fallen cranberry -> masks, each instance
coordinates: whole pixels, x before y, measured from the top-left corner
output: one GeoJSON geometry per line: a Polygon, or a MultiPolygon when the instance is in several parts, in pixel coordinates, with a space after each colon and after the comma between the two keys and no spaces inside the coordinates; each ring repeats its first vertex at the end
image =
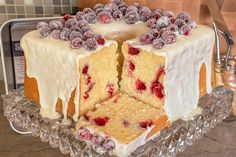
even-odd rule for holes
{"type": "Polygon", "coordinates": [[[105,126],[108,121],[109,121],[109,117],[98,117],[93,119],[95,123],[99,126],[105,126]]]}
{"type": "Polygon", "coordinates": [[[80,127],[82,128],[79,128],[77,136],[79,140],[80,139],[82,141],[87,141],[91,139],[92,135],[90,131],[86,128],[84,127],[80,127]]]}
{"type": "Polygon", "coordinates": [[[145,121],[139,122],[139,125],[140,127],[145,129],[153,125],[153,121],[151,120],[147,120],[145,121]]]}
{"type": "Polygon", "coordinates": [[[96,135],[92,137],[91,140],[92,143],[98,146],[102,146],[105,140],[102,136],[98,135],[96,135]]]}
{"type": "Polygon", "coordinates": [[[107,150],[111,150],[115,148],[115,142],[114,141],[110,139],[106,139],[104,143],[103,142],[103,147],[107,150]]]}
{"type": "Polygon", "coordinates": [[[162,85],[159,81],[155,81],[153,82],[152,83],[150,89],[153,95],[154,95],[159,99],[163,98],[164,96],[164,95],[163,91],[164,93],[163,89],[164,89],[162,85]]]}
{"type": "Polygon", "coordinates": [[[133,55],[138,55],[140,53],[139,49],[129,46],[128,53],[128,54],[133,55]]]}
{"type": "Polygon", "coordinates": [[[138,79],[139,80],[136,80],[135,84],[136,90],[141,91],[146,90],[146,86],[144,82],[138,79]]]}

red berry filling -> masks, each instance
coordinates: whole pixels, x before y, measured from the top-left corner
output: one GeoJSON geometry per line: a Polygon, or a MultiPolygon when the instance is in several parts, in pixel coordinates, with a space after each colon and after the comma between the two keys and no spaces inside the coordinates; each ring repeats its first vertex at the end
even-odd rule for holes
{"type": "Polygon", "coordinates": [[[96,117],[98,118],[94,118],[94,122],[99,126],[105,126],[108,121],[110,118],[108,117],[96,117]]]}
{"type": "Polygon", "coordinates": [[[86,121],[89,121],[90,117],[88,114],[84,114],[83,117],[86,121]]]}
{"type": "Polygon", "coordinates": [[[135,69],[135,64],[131,61],[129,61],[128,66],[130,71],[134,71],[135,69]]]}
{"type": "Polygon", "coordinates": [[[89,65],[88,67],[88,65],[84,65],[83,69],[82,70],[82,74],[87,74],[88,72],[89,65]]]}
{"type": "Polygon", "coordinates": [[[164,89],[162,85],[159,81],[154,81],[151,86],[151,90],[152,94],[154,94],[156,97],[160,99],[164,97],[163,89],[164,89]]]}
{"type": "Polygon", "coordinates": [[[135,48],[130,46],[128,50],[128,54],[133,55],[138,55],[140,53],[139,49],[135,48]]]}
{"type": "Polygon", "coordinates": [[[142,128],[147,129],[145,128],[149,127],[153,125],[153,121],[151,120],[147,120],[145,121],[139,122],[139,126],[142,128]]]}
{"type": "Polygon", "coordinates": [[[146,86],[144,82],[138,79],[139,80],[136,80],[135,84],[136,90],[141,91],[146,90],[146,86]]]}
{"type": "Polygon", "coordinates": [[[106,91],[110,97],[114,94],[114,84],[110,83],[109,82],[106,86],[106,91]]]}
{"type": "Polygon", "coordinates": [[[124,127],[127,127],[131,124],[126,120],[124,120],[123,123],[124,127]]]}
{"type": "Polygon", "coordinates": [[[95,83],[90,83],[87,90],[84,94],[84,99],[88,99],[89,98],[89,94],[91,90],[92,90],[95,83]]]}

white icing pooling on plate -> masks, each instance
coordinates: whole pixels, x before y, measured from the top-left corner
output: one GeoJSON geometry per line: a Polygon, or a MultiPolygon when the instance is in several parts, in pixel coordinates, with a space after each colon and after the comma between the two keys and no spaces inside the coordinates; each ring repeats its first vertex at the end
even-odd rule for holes
{"type": "Polygon", "coordinates": [[[189,36],[184,36],[178,35],[175,43],[166,46],[162,49],[156,49],[149,45],[141,45],[137,38],[129,41],[128,41],[132,46],[140,49],[145,50],[158,55],[166,58],[165,65],[165,69],[166,73],[164,77],[165,94],[165,98],[164,107],[166,112],[168,116],[172,121],[176,120],[180,118],[186,118],[192,110],[196,108],[199,98],[199,76],[201,65],[205,62],[207,72],[206,73],[206,77],[207,93],[210,93],[212,89],[211,82],[211,77],[212,57],[212,53],[214,42],[214,34],[213,30],[206,26],[199,25],[197,28],[193,29],[189,36]]]}
{"type": "Polygon", "coordinates": [[[70,49],[70,42],[68,41],[57,40],[50,37],[46,38],[39,38],[37,31],[33,31],[28,33],[22,38],[21,43],[22,48],[24,49],[27,66],[27,73],[28,77],[36,79],[38,87],[40,102],[41,107],[40,112],[42,116],[50,118],[57,118],[61,115],[56,112],[56,104],[59,97],[62,101],[63,109],[63,114],[66,120],[67,116],[68,102],[72,93],[72,91],[76,89],[75,100],[75,115],[73,116],[75,120],[78,119],[79,113],[79,98],[80,94],[79,90],[80,86],[80,82],[79,63],[80,59],[84,58],[98,51],[114,42],[107,40],[104,46],[100,46],[94,51],[89,51],[83,48],[77,49],[70,49]]]}

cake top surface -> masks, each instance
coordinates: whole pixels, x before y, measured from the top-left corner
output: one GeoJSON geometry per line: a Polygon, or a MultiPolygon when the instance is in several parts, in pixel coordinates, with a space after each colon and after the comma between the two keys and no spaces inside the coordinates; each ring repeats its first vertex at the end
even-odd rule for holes
{"type": "MultiPolygon", "coordinates": [[[[191,30],[197,27],[196,22],[191,19],[189,14],[185,12],[180,12],[176,17],[172,11],[164,11],[160,9],[152,10],[145,6],[142,6],[137,3],[129,6],[121,0],[114,0],[109,3],[105,5],[101,4],[96,4],[93,9],[89,8],[85,8],[83,11],[79,11],[75,16],[66,15],[61,19],[53,20],[48,23],[44,22],[39,22],[37,26],[38,32],[40,37],[45,38],[51,36],[55,39],[60,39],[66,41],[70,41],[70,47],[73,49],[78,49],[82,47],[90,51],[96,50],[99,45],[104,45],[105,41],[103,35],[110,33],[116,32],[120,32],[125,33],[124,29],[125,30],[131,30],[134,32],[139,31],[135,28],[141,25],[143,30],[142,34],[137,34],[133,36],[135,37],[139,36],[140,43],[143,45],[152,45],[153,48],[158,49],[162,49],[166,45],[176,42],[177,36],[179,34],[187,36],[191,34],[191,30]]],[[[106,38],[110,36],[108,35],[106,38]]]]}

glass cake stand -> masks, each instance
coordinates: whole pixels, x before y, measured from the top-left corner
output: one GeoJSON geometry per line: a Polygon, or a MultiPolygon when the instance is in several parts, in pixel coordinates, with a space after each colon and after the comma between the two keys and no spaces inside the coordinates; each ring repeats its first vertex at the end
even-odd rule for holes
{"type": "MultiPolygon", "coordinates": [[[[186,147],[194,144],[194,142],[202,137],[223,120],[229,116],[232,111],[232,105],[234,94],[233,92],[224,86],[220,86],[213,89],[212,93],[200,98],[198,105],[203,109],[202,113],[194,116],[189,120],[178,120],[172,123],[171,127],[163,129],[158,137],[149,141],[144,145],[140,147],[129,156],[132,157],[144,157],[148,156],[152,157],[156,156],[167,157],[172,157],[176,156],[177,152],[181,152],[185,150],[186,147]]],[[[59,148],[63,154],[70,154],[71,157],[90,157],[94,156],[99,157],[105,157],[112,156],[111,152],[103,150],[101,147],[95,147],[90,143],[77,140],[75,129],[75,124],[65,125],[62,124],[62,118],[52,120],[50,119],[42,118],[39,113],[39,107],[34,103],[24,97],[24,88],[10,91],[8,94],[2,96],[3,102],[4,114],[9,121],[31,133],[32,136],[39,137],[42,142],[48,142],[52,148],[59,148]]]]}

